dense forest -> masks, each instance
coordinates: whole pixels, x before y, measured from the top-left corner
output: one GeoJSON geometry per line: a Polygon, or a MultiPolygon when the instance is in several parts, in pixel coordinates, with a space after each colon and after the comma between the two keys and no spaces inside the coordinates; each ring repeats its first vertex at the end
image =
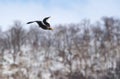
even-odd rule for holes
{"type": "Polygon", "coordinates": [[[83,20],[81,21],[77,24],[72,23],[68,24],[59,24],[54,26],[54,30],[52,31],[43,30],[36,25],[31,25],[29,29],[29,30],[24,28],[25,26],[23,25],[21,21],[15,21],[11,28],[6,31],[4,31],[0,30],[0,79],[120,79],[120,20],[119,18],[109,17],[103,17],[101,20],[91,24],[90,20],[83,20]]]}

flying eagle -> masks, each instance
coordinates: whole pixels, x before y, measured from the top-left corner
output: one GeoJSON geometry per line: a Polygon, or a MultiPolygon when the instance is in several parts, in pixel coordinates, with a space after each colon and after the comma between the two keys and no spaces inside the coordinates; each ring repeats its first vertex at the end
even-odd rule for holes
{"type": "Polygon", "coordinates": [[[42,20],[44,21],[31,21],[26,24],[28,24],[36,22],[39,26],[40,27],[45,30],[53,30],[53,28],[51,28],[49,23],[46,21],[51,17],[46,17],[42,20]]]}

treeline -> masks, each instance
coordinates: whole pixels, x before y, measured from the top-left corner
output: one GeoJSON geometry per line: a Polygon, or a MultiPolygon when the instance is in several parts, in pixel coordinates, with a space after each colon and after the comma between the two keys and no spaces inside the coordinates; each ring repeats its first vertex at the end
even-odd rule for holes
{"type": "Polygon", "coordinates": [[[120,56],[120,19],[115,18],[111,17],[105,17],[103,18],[102,18],[101,22],[97,22],[93,24],[91,24],[89,20],[84,20],[77,24],[55,25],[53,31],[49,31],[43,30],[36,26],[31,26],[29,30],[23,29],[24,25],[19,21],[14,22],[13,27],[8,30],[4,32],[0,31],[0,78],[5,79],[11,79],[9,78],[18,79],[48,79],[45,77],[49,77],[51,79],[119,79],[120,77],[120,60],[119,62],[120,56]]]}

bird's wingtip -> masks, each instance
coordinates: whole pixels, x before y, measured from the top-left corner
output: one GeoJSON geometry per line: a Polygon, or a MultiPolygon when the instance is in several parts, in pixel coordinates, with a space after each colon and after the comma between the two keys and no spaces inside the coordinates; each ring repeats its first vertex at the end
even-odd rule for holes
{"type": "Polygon", "coordinates": [[[32,22],[27,22],[27,24],[34,23],[32,22]]]}

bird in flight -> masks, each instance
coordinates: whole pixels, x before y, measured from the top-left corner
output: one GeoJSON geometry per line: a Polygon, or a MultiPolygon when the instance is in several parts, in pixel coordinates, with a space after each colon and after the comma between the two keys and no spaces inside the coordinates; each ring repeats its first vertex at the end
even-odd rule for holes
{"type": "Polygon", "coordinates": [[[53,30],[53,28],[51,28],[49,23],[46,21],[51,17],[46,17],[42,20],[44,21],[31,21],[26,23],[29,24],[36,22],[39,26],[40,27],[45,30],[53,30]]]}

